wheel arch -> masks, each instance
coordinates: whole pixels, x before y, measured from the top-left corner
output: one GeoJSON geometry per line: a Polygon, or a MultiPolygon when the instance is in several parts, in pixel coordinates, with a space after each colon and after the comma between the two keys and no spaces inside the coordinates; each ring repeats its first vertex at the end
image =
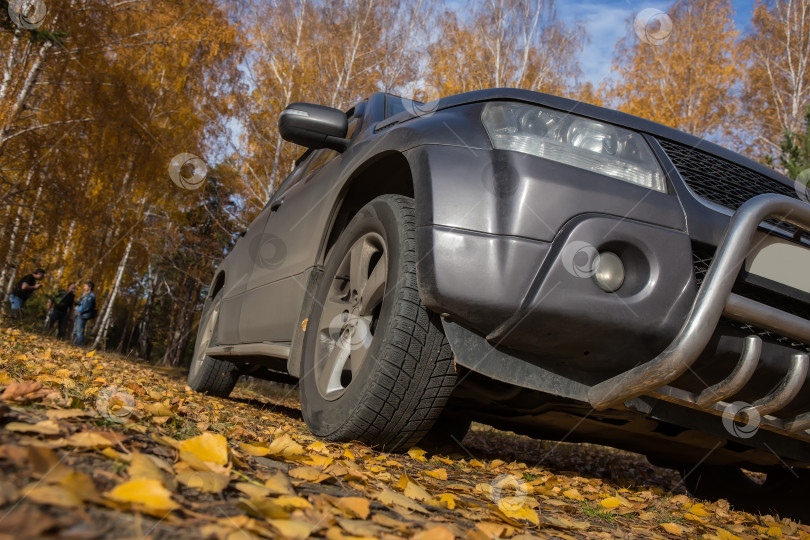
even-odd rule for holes
{"type": "MultiPolygon", "coordinates": [[[[328,229],[324,236],[315,266],[307,278],[306,290],[313,292],[316,288],[322,272],[323,265],[329,251],[358,210],[380,195],[393,194],[415,198],[414,180],[410,164],[404,155],[398,151],[387,151],[376,155],[362,164],[353,172],[345,183],[334,207],[328,229]]],[[[301,354],[307,321],[312,308],[313,294],[306,294],[292,339],[290,355],[287,364],[288,372],[295,377],[300,377],[301,354]]]]}
{"type": "Polygon", "coordinates": [[[392,194],[415,198],[414,179],[409,162],[403,154],[397,151],[388,151],[377,155],[357,168],[345,183],[333,211],[328,232],[325,236],[324,241],[318,257],[318,264],[323,264],[329,251],[357,211],[378,196],[392,194]]]}

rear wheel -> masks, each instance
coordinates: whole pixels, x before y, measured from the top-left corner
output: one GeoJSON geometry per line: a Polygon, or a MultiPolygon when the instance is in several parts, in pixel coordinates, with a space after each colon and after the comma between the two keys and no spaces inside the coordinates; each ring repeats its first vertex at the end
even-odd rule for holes
{"type": "Polygon", "coordinates": [[[232,391],[240,375],[239,369],[233,363],[208,356],[204,353],[215,340],[216,331],[221,304],[219,292],[207,305],[203,312],[201,319],[188,379],[189,387],[195,391],[219,397],[227,397],[232,391]]]}
{"type": "Polygon", "coordinates": [[[452,390],[456,377],[452,351],[442,331],[440,320],[421,303],[416,282],[415,213],[412,199],[389,195],[377,198],[359,211],[339,237],[326,262],[323,277],[316,291],[313,310],[308,320],[303,352],[300,386],[303,417],[314,434],[332,441],[359,441],[393,451],[407,449],[423,438],[440,414],[452,390]]]}

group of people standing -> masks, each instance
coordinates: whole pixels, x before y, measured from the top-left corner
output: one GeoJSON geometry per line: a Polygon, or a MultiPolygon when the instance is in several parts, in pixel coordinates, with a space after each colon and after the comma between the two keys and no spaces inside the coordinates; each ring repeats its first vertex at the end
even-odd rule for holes
{"type": "MultiPolygon", "coordinates": [[[[93,281],[86,281],[83,285],[83,295],[76,301],[76,283],[70,283],[65,290],[61,290],[49,301],[49,312],[45,326],[46,331],[50,330],[56,325],[58,329],[57,335],[60,339],[64,338],[71,315],[74,322],[73,333],[73,344],[80,346],[84,345],[85,329],[88,322],[97,316],[96,301],[93,281]]],[[[41,281],[45,275],[45,270],[37,269],[32,273],[23,277],[19,281],[9,297],[12,313],[12,317],[16,320],[20,320],[22,315],[22,308],[33,292],[43,287],[41,281]]]]}

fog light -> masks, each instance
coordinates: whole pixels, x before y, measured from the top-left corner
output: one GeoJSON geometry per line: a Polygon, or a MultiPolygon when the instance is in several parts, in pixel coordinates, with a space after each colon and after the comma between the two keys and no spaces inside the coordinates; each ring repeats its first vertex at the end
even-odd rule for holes
{"type": "Polygon", "coordinates": [[[595,262],[593,278],[597,285],[604,291],[610,293],[614,292],[620,288],[624,281],[625,277],[625,272],[623,264],[621,260],[615,253],[609,252],[600,252],[595,262]]]}

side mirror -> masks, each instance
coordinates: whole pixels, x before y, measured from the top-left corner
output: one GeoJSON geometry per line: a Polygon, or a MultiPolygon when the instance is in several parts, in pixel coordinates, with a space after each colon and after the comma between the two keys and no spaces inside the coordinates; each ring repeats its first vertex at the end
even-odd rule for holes
{"type": "Polygon", "coordinates": [[[348,147],[351,142],[345,138],[348,130],[348,120],[345,113],[337,109],[315,104],[301,103],[291,103],[281,113],[279,119],[279,131],[282,138],[287,141],[312,149],[329,148],[343,153],[348,147]]]}

